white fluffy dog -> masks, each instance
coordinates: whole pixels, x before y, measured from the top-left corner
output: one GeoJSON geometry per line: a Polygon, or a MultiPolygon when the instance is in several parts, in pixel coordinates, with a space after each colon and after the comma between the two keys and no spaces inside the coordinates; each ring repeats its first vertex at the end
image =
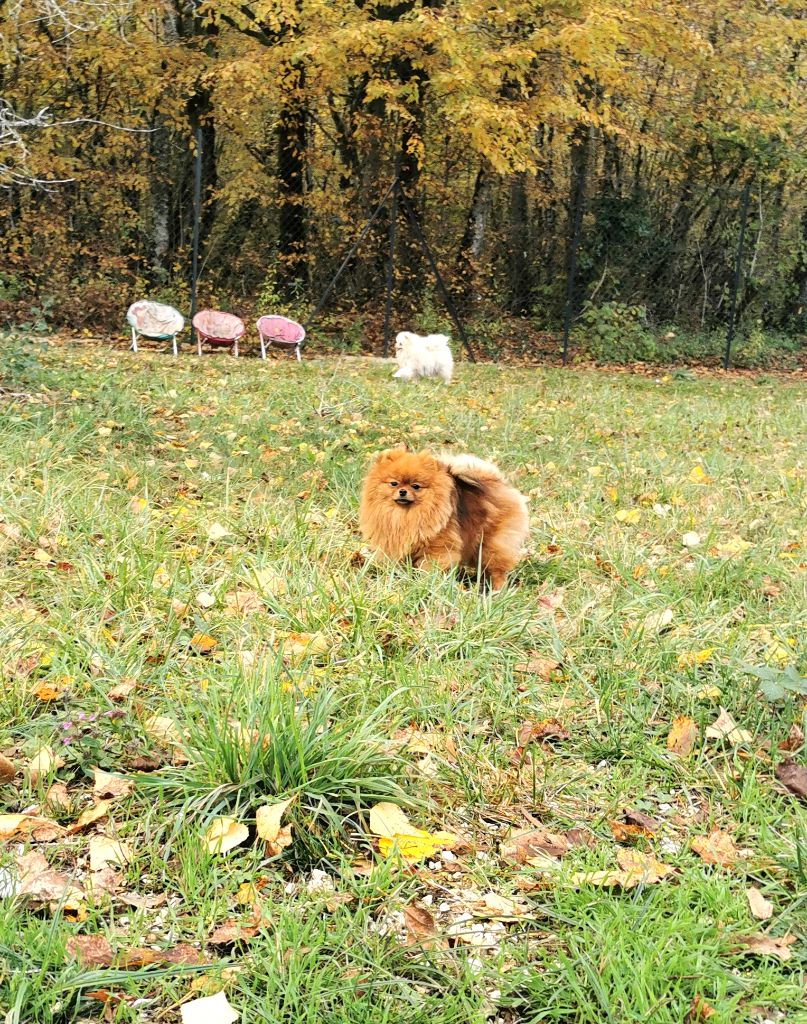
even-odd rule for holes
{"type": "Polygon", "coordinates": [[[398,334],[396,338],[396,357],[399,369],[393,374],[397,379],[412,380],[421,377],[439,377],[446,382],[450,382],[453,371],[453,358],[449,344],[450,338],[441,334],[432,334],[424,336],[405,331],[398,334]]]}

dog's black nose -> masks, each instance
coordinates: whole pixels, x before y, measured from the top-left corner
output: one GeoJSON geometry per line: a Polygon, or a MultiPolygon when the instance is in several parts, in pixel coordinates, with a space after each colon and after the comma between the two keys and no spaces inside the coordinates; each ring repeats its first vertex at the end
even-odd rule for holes
{"type": "Polygon", "coordinates": [[[403,488],[402,488],[400,489],[399,490],[399,496],[402,497],[407,497],[407,490],[403,488]]]}

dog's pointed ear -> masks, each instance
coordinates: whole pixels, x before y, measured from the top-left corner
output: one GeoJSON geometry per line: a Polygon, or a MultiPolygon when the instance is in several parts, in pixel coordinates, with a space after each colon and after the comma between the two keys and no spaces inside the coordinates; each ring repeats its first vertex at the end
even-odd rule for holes
{"type": "Polygon", "coordinates": [[[376,454],[373,460],[374,463],[380,463],[394,457],[403,451],[409,451],[411,450],[408,445],[404,443],[399,444],[376,454]]]}

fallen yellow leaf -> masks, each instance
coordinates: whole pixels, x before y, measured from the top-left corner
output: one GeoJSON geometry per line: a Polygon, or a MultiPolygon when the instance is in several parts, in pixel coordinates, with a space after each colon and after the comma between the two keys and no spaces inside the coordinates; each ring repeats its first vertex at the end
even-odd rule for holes
{"type": "Polygon", "coordinates": [[[252,574],[257,584],[260,591],[275,596],[280,596],[286,593],[287,586],[285,578],[269,568],[253,569],[252,574]]]}
{"type": "Polygon", "coordinates": [[[714,549],[710,549],[710,553],[712,550],[720,557],[726,559],[742,553],[753,547],[753,544],[737,536],[735,536],[728,541],[721,544],[717,544],[714,549]]]}
{"type": "Polygon", "coordinates": [[[403,811],[397,805],[387,802],[381,802],[370,809],[370,832],[378,837],[378,847],[382,856],[388,857],[396,850],[405,861],[412,863],[433,855],[439,851],[451,848],[459,842],[458,837],[448,832],[439,832],[431,833],[417,828],[411,824],[403,811]]]}
{"type": "Polygon", "coordinates": [[[295,797],[270,805],[259,807],[256,812],[256,829],[258,837],[266,841],[266,852],[268,856],[275,856],[292,843],[291,825],[281,827],[281,821],[284,813],[295,797]]]}
{"type": "Polygon", "coordinates": [[[218,817],[211,822],[204,835],[204,843],[209,853],[226,853],[245,842],[249,835],[249,830],[247,826],[231,817],[218,817]]]}
{"type": "Polygon", "coordinates": [[[678,659],[677,666],[679,670],[696,667],[709,661],[715,649],[710,647],[694,652],[686,652],[680,655],[678,659]]]}
{"type": "Polygon", "coordinates": [[[707,484],[711,482],[712,478],[706,474],[700,465],[696,465],[691,469],[687,479],[692,483],[699,484],[707,484]]]}
{"type": "Polygon", "coordinates": [[[57,677],[41,680],[35,685],[31,691],[32,695],[43,701],[50,701],[60,699],[73,681],[72,677],[68,675],[62,675],[57,677]]]}
{"type": "Polygon", "coordinates": [[[189,646],[199,653],[203,654],[207,654],[213,651],[219,643],[214,637],[207,634],[201,633],[195,633],[191,638],[189,646]]]}
{"type": "Polygon", "coordinates": [[[151,716],[144,721],[144,728],[146,732],[150,737],[158,742],[167,743],[178,745],[182,743],[182,737],[174,721],[166,716],[151,716]]]}
{"type": "Polygon", "coordinates": [[[685,716],[679,716],[673,722],[666,741],[667,750],[685,757],[689,755],[693,749],[698,735],[698,729],[694,720],[685,716]]]}

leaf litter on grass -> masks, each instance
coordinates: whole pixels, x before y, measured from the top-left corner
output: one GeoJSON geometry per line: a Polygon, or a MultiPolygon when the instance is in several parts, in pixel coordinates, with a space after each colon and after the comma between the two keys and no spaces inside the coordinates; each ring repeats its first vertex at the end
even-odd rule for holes
{"type": "MultiPolygon", "coordinates": [[[[121,402],[135,396],[157,438],[128,450],[126,415],[106,410],[94,417],[122,443],[88,456],[103,502],[86,486],[78,509],[69,428],[45,473],[20,477],[21,496],[45,522],[45,502],[68,506],[57,523],[35,530],[11,592],[31,595],[1,604],[0,620],[48,630],[54,654],[39,652],[25,676],[6,675],[27,704],[4,744],[6,777],[28,787],[0,821],[11,841],[31,841],[53,871],[92,896],[92,930],[113,921],[108,908],[136,907],[155,940],[109,934],[116,959],[129,944],[133,966],[146,946],[170,968],[170,950],[205,937],[208,959],[248,941],[254,954],[240,975],[238,1004],[246,1021],[267,954],[265,922],[289,905],[306,925],[323,912],[333,928],[350,921],[345,958],[359,937],[399,942],[408,960],[465,946],[482,973],[446,983],[476,1011],[495,985],[514,1006],[526,998],[510,955],[537,967],[531,978],[549,977],[559,961],[554,952],[606,934],[609,908],[645,905],[642,887],[662,888],[685,955],[713,900],[721,901],[721,951],[746,949],[744,971],[754,980],[765,957],[771,1005],[794,1006],[788,983],[789,909],[777,885],[791,885],[792,868],[773,837],[789,835],[804,792],[791,690],[763,705],[731,667],[781,656],[774,639],[796,665],[799,654],[778,624],[791,618],[806,559],[776,498],[785,472],[797,471],[780,428],[790,414],[773,389],[764,389],[769,446],[760,449],[729,425],[748,410],[738,385],[693,384],[698,443],[669,454],[691,414],[651,381],[632,387],[628,415],[623,382],[592,374],[584,402],[575,376],[559,396],[508,370],[497,371],[515,387],[513,405],[493,376],[482,414],[461,375],[438,402],[423,388],[418,440],[435,447],[456,434],[465,448],[494,456],[541,493],[538,558],[524,562],[504,593],[485,603],[447,577],[435,579],[356,558],[351,516],[365,456],[388,442],[384,432],[411,431],[413,423],[389,405],[388,384],[364,369],[325,384],[320,372],[304,366],[294,402],[313,402],[348,411],[306,419],[277,381],[263,380],[260,410],[240,365],[223,377],[211,364],[158,385],[159,363],[139,363],[130,380],[108,356],[81,366],[81,376],[113,375],[121,402]],[[238,758],[255,746],[254,726],[232,682],[244,673],[261,685],[333,687],[339,696],[324,727],[356,723],[383,700],[390,701],[380,746],[405,760],[405,786],[420,810],[369,824],[366,807],[350,807],[341,859],[305,864],[305,813],[282,784],[233,799],[221,774],[212,772],[203,800],[218,793],[189,832],[160,787],[128,793],[126,765],[185,774],[193,721],[212,696],[223,695],[224,748],[238,758]],[[57,717],[86,707],[99,693],[133,721],[124,749],[102,741],[85,760],[45,770],[32,790],[23,768],[43,745],[60,755],[57,717]],[[748,887],[729,846],[713,837],[741,819],[759,847],[759,864],[777,863],[777,880],[748,887]],[[138,892],[126,892],[129,866],[108,861],[87,872],[90,843],[126,844],[143,870],[138,892]],[[711,481],[730,478],[741,460],[755,502],[740,506],[711,481]],[[744,934],[751,916],[765,921],[775,899],[778,939],[744,934]],[[197,467],[200,431],[232,437],[226,454],[212,442],[197,467]],[[574,463],[608,467],[607,489],[588,472],[581,490],[574,463]],[[503,428],[506,421],[541,441],[542,458],[503,428]],[[110,584],[101,601],[84,578],[89,564],[110,584]],[[201,855],[211,837],[218,849],[247,832],[226,854],[201,855]],[[388,904],[399,909],[386,939],[380,930],[388,904]],[[213,816],[236,822],[206,838],[213,816]],[[776,743],[794,760],[771,767],[776,743]],[[40,684],[55,695],[45,701],[30,691],[40,684]],[[708,703],[719,701],[732,711],[710,714],[708,703]],[[766,543],[753,519],[765,515],[766,543]],[[124,600],[111,596],[125,577],[124,600]],[[149,496],[133,511],[132,494],[149,496]],[[48,560],[29,558],[37,545],[48,560]]],[[[712,1009],[751,1024],[742,998],[728,1009],[705,982],[666,989],[663,963],[648,982],[662,1021],[706,1019],[712,1009]]],[[[568,994],[566,1012],[591,1020],[598,1001],[582,981],[573,991],[556,980],[552,990],[568,994]]],[[[606,997],[639,1006],[645,996],[626,974],[624,996],[605,969],[598,983],[606,997]]],[[[186,989],[189,1009],[221,982],[218,967],[186,989]]],[[[378,985],[374,949],[358,969],[357,997],[378,985]]],[[[649,912],[636,927],[648,950],[661,941],[649,912]]],[[[175,987],[154,980],[152,992],[163,1013],[176,998],[175,987]]],[[[316,944],[297,938],[288,958],[317,957],[316,944]]],[[[75,373],[70,350],[61,349],[58,372],[75,373]]],[[[378,956],[393,977],[398,971],[387,944],[378,956]]],[[[708,977],[715,934],[700,946],[708,977]]],[[[30,896],[31,917],[56,911],[30,896]]],[[[275,738],[264,729],[257,740],[263,754],[275,738]]],[[[6,659],[21,664],[31,651],[20,648],[6,659]]],[[[617,959],[625,934],[609,940],[617,959]]]]}

